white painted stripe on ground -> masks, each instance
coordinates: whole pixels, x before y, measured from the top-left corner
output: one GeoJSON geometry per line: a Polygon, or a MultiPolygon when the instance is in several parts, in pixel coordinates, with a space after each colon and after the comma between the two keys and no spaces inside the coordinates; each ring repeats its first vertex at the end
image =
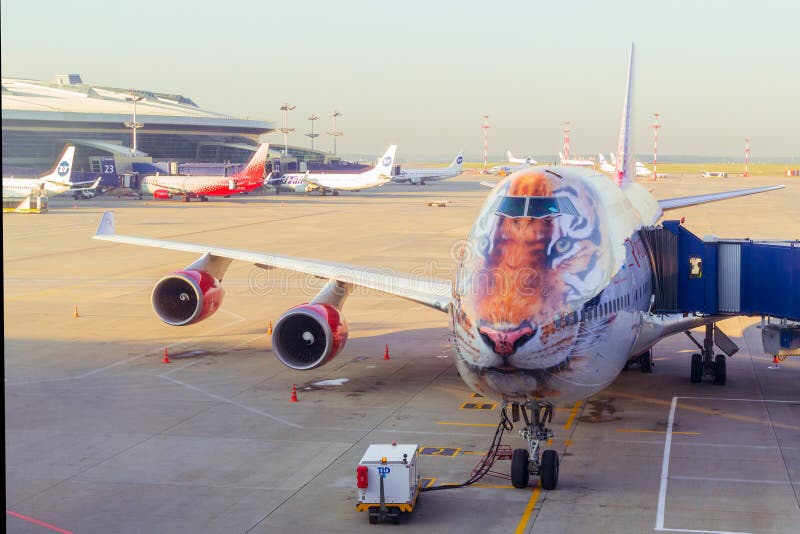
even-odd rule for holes
{"type": "Polygon", "coordinates": [[[697,397],[684,396],[675,398],[680,399],[703,400],[735,401],[742,402],[763,402],[795,404],[800,404],[800,401],[796,400],[783,400],[761,399],[734,398],[712,397],[697,397]]]}
{"type": "Polygon", "coordinates": [[[273,415],[258,409],[247,406],[237,401],[220,396],[198,387],[168,376],[175,372],[186,368],[198,362],[199,361],[193,361],[184,366],[171,370],[158,376],[163,379],[167,380],[181,386],[205,395],[221,402],[227,403],[245,410],[295,428],[302,429],[303,427],[280,417],[273,415]]]}
{"type": "Polygon", "coordinates": [[[668,480],[667,476],[668,474],[672,435],[674,419],[678,397],[673,397],[671,403],[664,445],[658,503],[655,530],[664,530],[664,523],[665,503],[668,480]]]}
{"type": "Polygon", "coordinates": [[[774,484],[789,485],[792,483],[788,480],[767,480],[745,479],[720,478],[710,477],[675,476],[670,476],[670,480],[692,480],[701,481],[722,482],[741,483],[764,484],[774,484]]]}

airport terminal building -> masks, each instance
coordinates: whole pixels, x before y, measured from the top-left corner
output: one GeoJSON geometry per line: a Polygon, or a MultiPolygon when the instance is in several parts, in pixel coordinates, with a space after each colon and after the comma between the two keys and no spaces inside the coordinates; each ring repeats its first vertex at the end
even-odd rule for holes
{"type": "Polygon", "coordinates": [[[33,173],[51,166],[65,144],[70,143],[77,145],[75,169],[98,173],[102,156],[113,156],[121,170],[128,163],[139,161],[170,161],[216,163],[241,163],[249,159],[263,136],[275,130],[274,122],[238,118],[203,109],[188,97],[142,90],[102,87],[84,83],[79,75],[58,75],[54,82],[2,77],[2,158],[4,175],[33,173]],[[136,125],[136,152],[132,151],[134,121],[136,125]]]}

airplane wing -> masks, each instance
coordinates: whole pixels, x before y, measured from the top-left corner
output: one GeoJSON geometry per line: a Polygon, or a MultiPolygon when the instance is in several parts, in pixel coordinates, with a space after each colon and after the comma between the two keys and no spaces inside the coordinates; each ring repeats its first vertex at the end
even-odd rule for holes
{"type": "Polygon", "coordinates": [[[773,186],[747,189],[709,194],[658,200],[658,204],[663,211],[700,204],[712,202],[774,190],[786,187],[782,185],[773,186]]]}
{"type": "Polygon", "coordinates": [[[98,188],[100,183],[102,179],[102,176],[93,181],[73,182],[73,188],[70,189],[70,192],[94,190],[98,188]],[[75,185],[80,185],[87,184],[89,183],[93,184],[88,187],[80,187],[76,188],[75,185]]]}
{"type": "Polygon", "coordinates": [[[443,312],[447,312],[451,301],[452,290],[450,281],[437,281],[419,277],[399,274],[387,269],[366,268],[342,263],[323,261],[236,249],[131,236],[116,235],[113,214],[107,210],[103,216],[94,238],[99,240],[204,254],[252,263],[258,267],[266,269],[279,268],[299,272],[321,278],[330,279],[387,293],[419,303],[443,312]]]}

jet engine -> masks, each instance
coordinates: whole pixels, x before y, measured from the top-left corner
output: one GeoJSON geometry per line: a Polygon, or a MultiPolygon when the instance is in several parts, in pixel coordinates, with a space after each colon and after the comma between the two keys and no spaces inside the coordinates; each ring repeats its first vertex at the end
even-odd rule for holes
{"type": "Polygon", "coordinates": [[[221,282],[208,273],[201,270],[189,269],[175,272],[163,278],[155,285],[151,297],[153,309],[159,318],[166,323],[175,326],[182,326],[198,322],[207,318],[214,314],[221,305],[224,295],[224,290],[221,286],[221,282]]]}
{"type": "Polygon", "coordinates": [[[156,199],[170,199],[171,195],[169,191],[167,190],[162,189],[158,189],[158,190],[153,191],[153,198],[156,199]]]}
{"type": "Polygon", "coordinates": [[[336,308],[328,304],[303,304],[288,310],[277,322],[273,330],[272,340],[274,352],[282,363],[291,368],[298,370],[310,370],[329,362],[344,348],[348,335],[348,331],[345,319],[336,308]]]}

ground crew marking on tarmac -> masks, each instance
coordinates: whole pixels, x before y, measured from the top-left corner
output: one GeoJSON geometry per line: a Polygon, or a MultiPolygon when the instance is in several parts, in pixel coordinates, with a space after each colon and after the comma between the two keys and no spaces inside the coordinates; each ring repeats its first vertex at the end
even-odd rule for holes
{"type": "Polygon", "coordinates": [[[493,428],[497,426],[497,424],[485,423],[472,423],[450,422],[437,422],[437,424],[442,425],[464,426],[485,427],[491,427],[493,428]]]}
{"type": "Polygon", "coordinates": [[[420,483],[421,487],[425,488],[433,486],[434,482],[438,479],[434,478],[422,478],[420,479],[420,483]]]}
{"type": "Polygon", "coordinates": [[[482,398],[483,396],[481,394],[477,393],[472,393],[471,396],[473,398],[482,398]]]}
{"type": "Polygon", "coordinates": [[[460,448],[431,447],[423,447],[418,454],[422,455],[435,456],[454,457],[458,455],[460,451],[460,448]]]}
{"type": "Polygon", "coordinates": [[[10,510],[6,510],[6,514],[17,518],[37,525],[50,530],[63,534],[74,534],[73,531],[66,530],[33,518],[14,512],[10,510]]]}
{"type": "Polygon", "coordinates": [[[565,429],[569,429],[571,426],[577,414],[582,403],[581,401],[577,401],[574,405],[572,409],[570,410],[570,414],[564,426],[565,429]]]}
{"type": "Polygon", "coordinates": [[[538,482],[534,489],[519,523],[515,531],[515,534],[520,534],[524,533],[532,512],[535,507],[536,503],[541,492],[541,487],[538,482]]]}
{"type": "Polygon", "coordinates": [[[461,405],[459,409],[468,410],[494,410],[498,404],[494,403],[484,403],[466,402],[461,405]]]}
{"type": "MultiPolygon", "coordinates": [[[[650,430],[623,429],[622,429],[617,429],[616,432],[627,433],[643,433],[666,434],[668,431],[650,430]]],[[[674,431],[670,434],[681,435],[700,435],[700,432],[678,431],[674,431]]]]}

